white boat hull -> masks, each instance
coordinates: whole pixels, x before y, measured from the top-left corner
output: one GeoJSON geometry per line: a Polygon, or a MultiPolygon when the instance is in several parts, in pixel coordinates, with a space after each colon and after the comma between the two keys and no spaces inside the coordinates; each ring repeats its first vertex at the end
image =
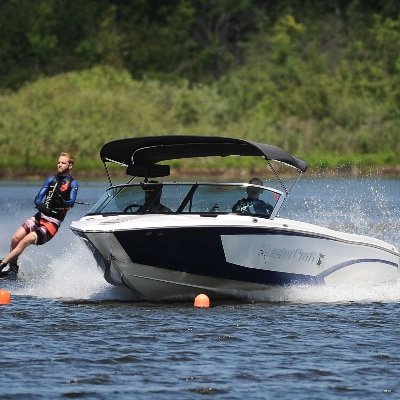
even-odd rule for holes
{"type": "Polygon", "coordinates": [[[266,290],[271,287],[301,284],[321,285],[326,284],[376,285],[399,281],[399,254],[393,246],[373,238],[338,232],[313,225],[277,218],[272,221],[264,219],[231,215],[208,218],[193,216],[120,216],[83,219],[72,224],[71,229],[82,238],[94,254],[106,280],[114,285],[122,285],[130,288],[137,298],[155,301],[178,300],[191,300],[199,293],[207,293],[213,298],[245,298],[249,292],[266,290]]]}

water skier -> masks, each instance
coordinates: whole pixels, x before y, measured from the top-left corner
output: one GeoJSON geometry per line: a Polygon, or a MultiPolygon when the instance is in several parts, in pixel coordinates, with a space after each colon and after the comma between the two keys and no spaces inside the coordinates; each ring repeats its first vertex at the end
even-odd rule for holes
{"type": "Polygon", "coordinates": [[[78,189],[78,182],[71,174],[74,162],[74,157],[69,153],[62,152],[58,159],[57,170],[57,174],[47,178],[34,200],[34,204],[38,211],[35,215],[25,221],[22,225],[14,234],[11,241],[10,252],[0,262],[0,278],[15,279],[17,278],[19,267],[17,263],[18,258],[25,249],[27,247],[32,244],[41,245],[47,242],[53,238],[57,232],[69,209],[74,206],[76,200],[78,189]]]}

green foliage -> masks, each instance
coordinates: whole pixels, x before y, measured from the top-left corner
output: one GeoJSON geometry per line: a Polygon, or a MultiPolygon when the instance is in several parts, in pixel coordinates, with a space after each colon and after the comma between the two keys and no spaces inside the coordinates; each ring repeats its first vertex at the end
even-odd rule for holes
{"type": "MultiPolygon", "coordinates": [[[[90,0],[75,2],[60,0],[13,0],[0,2],[0,91],[0,149],[2,153],[0,167],[20,167],[29,170],[51,166],[60,151],[74,151],[82,168],[97,167],[99,148],[109,140],[132,136],[183,134],[216,135],[239,137],[275,144],[309,160],[311,165],[327,167],[356,165],[360,167],[398,163],[396,156],[400,151],[400,17],[395,2],[351,2],[319,3],[290,0],[263,3],[250,0],[204,2],[200,0],[176,0],[169,2],[90,0]]],[[[243,165],[228,161],[224,165],[229,168],[239,168],[243,165]]],[[[244,165],[251,165],[251,161],[239,161],[244,165]]]]}
{"type": "MultiPolygon", "coordinates": [[[[306,109],[297,115],[294,108],[281,117],[268,113],[276,106],[267,93],[244,115],[231,111],[236,98],[220,94],[217,85],[197,85],[190,87],[187,82],[163,83],[152,80],[139,81],[133,80],[128,72],[105,67],[97,67],[78,73],[70,73],[40,80],[21,89],[17,92],[0,96],[0,113],[4,116],[0,122],[0,149],[3,155],[0,161],[0,167],[24,167],[27,171],[52,166],[60,151],[69,151],[75,153],[79,168],[99,168],[98,156],[100,147],[108,141],[119,138],[150,135],[183,134],[216,135],[242,137],[262,142],[269,142],[305,157],[313,165],[326,167],[351,164],[368,165],[396,163],[397,131],[387,122],[388,130],[381,132],[384,121],[373,119],[385,110],[375,109],[375,102],[369,108],[357,98],[350,99],[346,93],[346,105],[330,100],[331,104],[326,110],[338,122],[333,125],[331,119],[324,116],[320,121],[306,109]]],[[[226,168],[254,167],[251,160],[230,160],[223,163],[226,168]]],[[[200,161],[185,166],[195,168],[217,167],[221,163],[200,161]]],[[[302,93],[290,95],[294,102],[296,96],[306,102],[307,96],[302,93]]],[[[279,99],[281,92],[273,97],[279,99]]],[[[327,86],[323,79],[325,91],[327,86]]],[[[329,89],[327,97],[331,96],[329,89]]]]}
{"type": "Polygon", "coordinates": [[[136,81],[131,78],[128,72],[105,67],[97,67],[80,73],[70,73],[40,80],[21,89],[17,92],[0,96],[0,112],[4,117],[0,123],[0,149],[3,155],[0,162],[3,167],[18,162],[19,166],[35,167],[38,159],[52,164],[60,151],[74,152],[79,160],[96,160],[101,146],[107,141],[123,137],[168,134],[218,134],[220,125],[224,124],[225,106],[224,101],[213,87],[199,85],[191,88],[185,81],[175,84],[164,84],[154,80],[136,81]]]}

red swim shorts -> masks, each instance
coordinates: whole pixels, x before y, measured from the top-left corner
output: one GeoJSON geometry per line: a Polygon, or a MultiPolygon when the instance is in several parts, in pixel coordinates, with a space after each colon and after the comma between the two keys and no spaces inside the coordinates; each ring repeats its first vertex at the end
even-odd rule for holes
{"type": "Polygon", "coordinates": [[[58,231],[59,225],[55,222],[42,218],[39,213],[33,217],[27,220],[22,226],[27,233],[35,232],[37,236],[37,241],[33,244],[37,245],[41,245],[47,242],[53,238],[58,231]]]}

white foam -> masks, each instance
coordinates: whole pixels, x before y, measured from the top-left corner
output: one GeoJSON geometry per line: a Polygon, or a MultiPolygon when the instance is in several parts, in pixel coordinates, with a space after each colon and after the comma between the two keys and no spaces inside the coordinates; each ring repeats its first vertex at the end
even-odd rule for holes
{"type": "Polygon", "coordinates": [[[249,299],[255,301],[289,302],[296,303],[335,303],[362,302],[371,303],[369,302],[395,303],[400,302],[400,282],[390,283],[374,286],[335,285],[323,285],[319,286],[309,285],[302,285],[286,287],[276,287],[263,291],[255,293],[254,292],[249,295],[249,299]]]}
{"type": "MultiPolygon", "coordinates": [[[[129,291],[122,288],[116,288],[110,285],[105,281],[92,256],[89,252],[78,239],[74,239],[70,244],[62,248],[62,254],[57,256],[49,254],[50,246],[48,248],[47,253],[43,255],[39,263],[34,263],[34,257],[30,254],[24,254],[23,265],[25,266],[21,272],[21,278],[17,285],[15,285],[14,293],[18,295],[26,295],[35,296],[43,298],[68,300],[128,300],[131,296],[129,291]]],[[[56,253],[61,251],[53,248],[56,253]]]]}

